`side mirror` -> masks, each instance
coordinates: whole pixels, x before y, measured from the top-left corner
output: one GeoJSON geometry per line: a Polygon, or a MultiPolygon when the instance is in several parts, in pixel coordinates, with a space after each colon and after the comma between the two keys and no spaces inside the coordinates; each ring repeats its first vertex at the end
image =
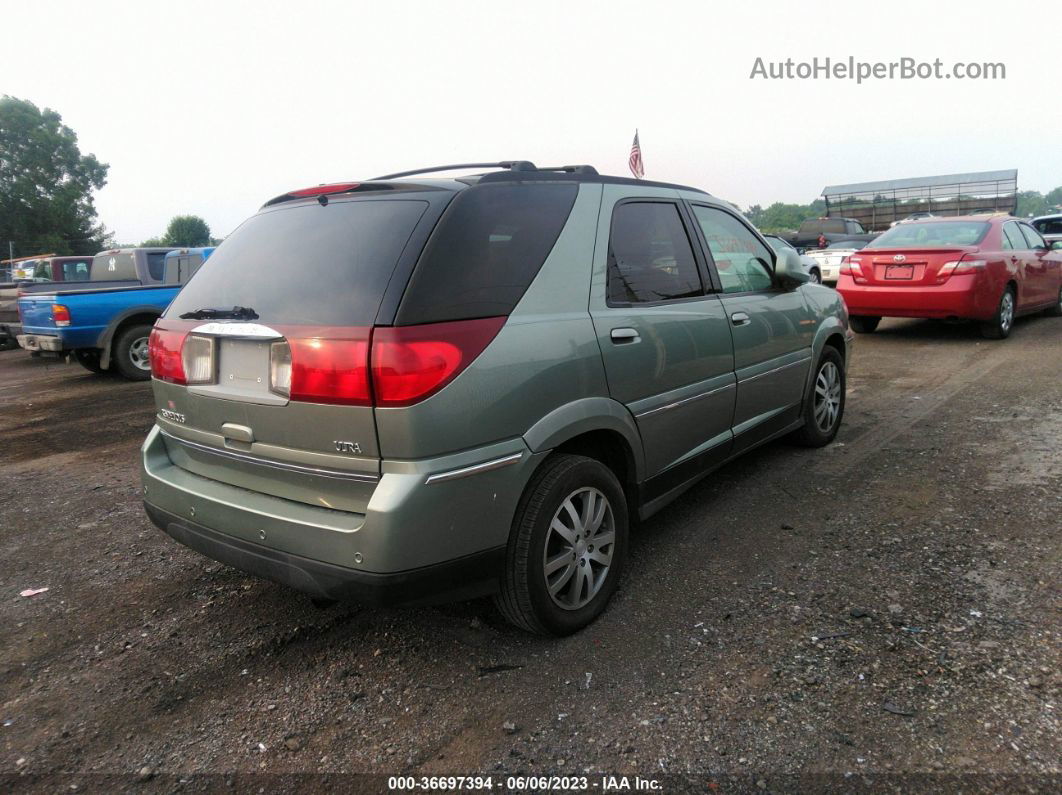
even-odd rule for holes
{"type": "Polygon", "coordinates": [[[1062,240],[1059,240],[1052,242],[1050,246],[1051,250],[1062,250],[1062,240]]]}
{"type": "Polygon", "coordinates": [[[801,285],[809,282],[810,278],[801,261],[799,254],[791,250],[785,250],[776,256],[775,271],[775,279],[784,289],[795,289],[801,285]]]}

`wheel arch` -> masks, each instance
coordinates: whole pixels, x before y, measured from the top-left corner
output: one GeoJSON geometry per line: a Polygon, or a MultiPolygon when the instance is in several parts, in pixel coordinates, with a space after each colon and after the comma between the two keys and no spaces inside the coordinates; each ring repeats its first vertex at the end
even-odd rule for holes
{"type": "Polygon", "coordinates": [[[114,318],[98,339],[98,346],[101,351],[101,363],[104,368],[109,367],[112,354],[113,342],[123,330],[133,325],[142,324],[153,325],[163,312],[158,307],[150,306],[138,306],[126,309],[114,318]]]}
{"type": "Polygon", "coordinates": [[[533,425],[524,436],[524,441],[532,452],[555,451],[586,455],[601,460],[612,468],[627,490],[633,488],[644,479],[644,455],[640,435],[632,416],[622,405],[608,398],[598,397],[578,400],[555,409],[533,425]]]}

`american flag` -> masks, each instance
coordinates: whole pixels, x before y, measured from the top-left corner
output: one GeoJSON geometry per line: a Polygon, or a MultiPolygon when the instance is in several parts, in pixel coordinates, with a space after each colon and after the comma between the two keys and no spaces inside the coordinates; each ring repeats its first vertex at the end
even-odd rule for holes
{"type": "Polygon", "coordinates": [[[644,166],[640,146],[638,132],[636,130],[629,158],[629,167],[634,176],[639,179],[644,178],[644,166]]]}

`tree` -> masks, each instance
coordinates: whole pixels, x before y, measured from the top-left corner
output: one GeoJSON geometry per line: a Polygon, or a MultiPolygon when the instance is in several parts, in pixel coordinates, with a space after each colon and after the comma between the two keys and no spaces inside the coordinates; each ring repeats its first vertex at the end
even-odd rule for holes
{"type": "MultiPolygon", "coordinates": [[[[1017,193],[1017,208],[1015,212],[1016,216],[1021,217],[1041,215],[1046,213],[1050,210],[1051,205],[1039,191],[1022,191],[1017,193]]],[[[1056,192],[1053,190],[1050,196],[1056,192]]]]}
{"type": "Polygon", "coordinates": [[[93,254],[106,247],[110,236],[98,222],[92,192],[105,186],[108,164],[100,163],[93,154],[81,155],[74,131],[63,123],[60,114],[48,108],[41,110],[31,102],[4,95],[0,100],[0,246],[6,255],[8,241],[13,241],[15,256],[54,252],[58,254],[93,254]]]}
{"type": "Polygon", "coordinates": [[[192,215],[174,216],[170,222],[165,233],[162,238],[163,245],[177,247],[198,247],[209,246],[211,242],[210,228],[202,218],[192,215]]]}

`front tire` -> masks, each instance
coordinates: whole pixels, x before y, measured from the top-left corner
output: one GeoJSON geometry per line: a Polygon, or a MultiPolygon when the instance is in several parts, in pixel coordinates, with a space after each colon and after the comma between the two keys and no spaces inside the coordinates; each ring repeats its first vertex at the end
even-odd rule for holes
{"type": "Polygon", "coordinates": [[[846,377],[843,357],[834,347],[826,346],[817,364],[810,395],[805,402],[804,413],[804,425],[792,435],[793,441],[802,446],[811,447],[822,447],[833,441],[840,427],[845,407],[846,377]]]}
{"type": "Polygon", "coordinates": [[[628,530],[628,516],[625,495],[616,475],[599,460],[576,455],[559,454],[547,459],[528,485],[517,508],[507,550],[506,570],[495,602],[502,614],[514,625],[537,634],[564,636],[584,628],[602,613],[617,586],[625,560],[628,530]]]}
{"type": "Polygon", "coordinates": [[[820,270],[817,268],[813,268],[809,270],[809,282],[813,284],[822,284],[822,279],[820,270]]]}
{"type": "Polygon", "coordinates": [[[150,363],[148,356],[148,339],[153,327],[149,325],[136,325],[128,328],[120,333],[114,344],[112,359],[114,365],[122,376],[128,380],[141,381],[147,380],[151,378],[150,363]]]}
{"type": "Polygon", "coordinates": [[[1008,337],[1012,329],[1015,312],[1015,293],[1013,288],[1008,286],[1003,293],[993,319],[987,322],[981,323],[980,327],[982,336],[988,339],[1004,339],[1008,337]]]}
{"type": "Polygon", "coordinates": [[[879,316],[850,316],[849,320],[852,329],[858,333],[873,333],[878,326],[882,318],[879,316]]]}

